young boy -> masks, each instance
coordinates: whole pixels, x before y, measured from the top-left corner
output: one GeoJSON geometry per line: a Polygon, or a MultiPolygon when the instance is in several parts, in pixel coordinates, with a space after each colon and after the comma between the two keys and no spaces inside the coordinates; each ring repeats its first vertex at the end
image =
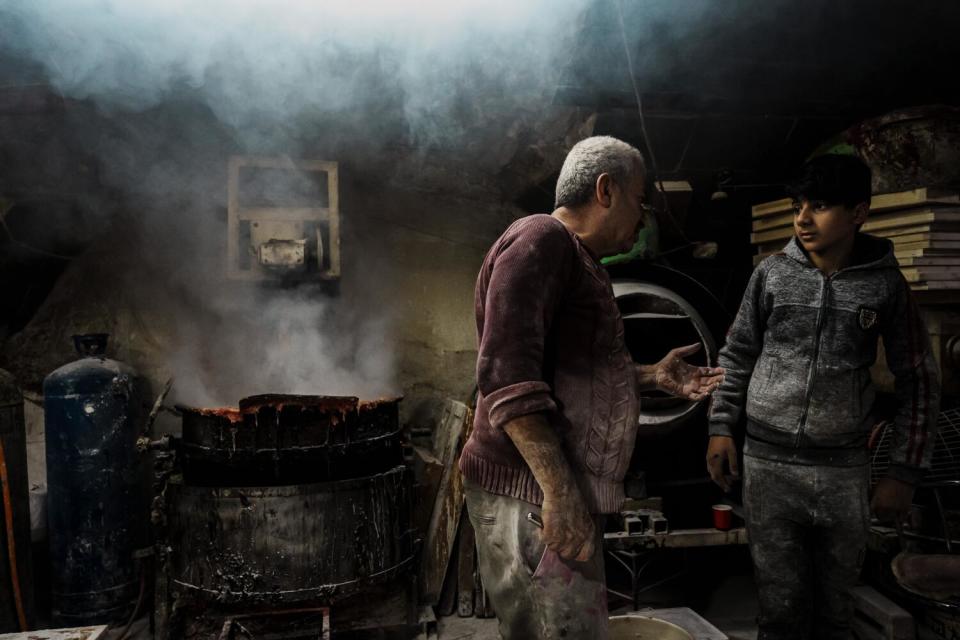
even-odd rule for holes
{"type": "Polygon", "coordinates": [[[881,520],[903,519],[910,509],[914,487],[930,464],[939,395],[938,373],[923,322],[894,256],[891,242],[858,232],[868,213],[872,179],[869,168],[853,156],[825,155],[809,161],[790,191],[794,201],[794,236],[783,251],[764,260],[754,272],[718,360],[727,373],[711,405],[707,463],[711,478],[727,491],[731,479],[724,475],[724,462],[737,477],[737,454],[731,432],[745,410],[747,432],[744,453],[744,502],[747,528],[759,593],[759,640],[848,638],[851,614],[847,590],[858,579],[872,509],[881,520]],[[869,369],[876,359],[878,337],[882,338],[888,365],[895,376],[897,407],[889,475],[877,483],[869,508],[869,454],[866,443],[873,423],[870,413],[874,398],[869,369]]]}

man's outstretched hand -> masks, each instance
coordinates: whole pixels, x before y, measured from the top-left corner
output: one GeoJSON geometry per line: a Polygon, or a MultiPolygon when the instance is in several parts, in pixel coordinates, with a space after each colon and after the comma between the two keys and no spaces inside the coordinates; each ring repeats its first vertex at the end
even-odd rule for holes
{"type": "Polygon", "coordinates": [[[701,349],[701,345],[697,343],[672,349],[660,362],[653,366],[653,382],[656,389],[693,401],[698,401],[710,395],[723,381],[725,369],[717,367],[700,367],[689,364],[683,358],[692,355],[701,349]]]}

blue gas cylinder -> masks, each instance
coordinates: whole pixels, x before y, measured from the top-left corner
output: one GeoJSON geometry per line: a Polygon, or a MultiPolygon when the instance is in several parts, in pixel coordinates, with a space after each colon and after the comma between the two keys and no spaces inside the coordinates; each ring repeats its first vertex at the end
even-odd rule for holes
{"type": "Polygon", "coordinates": [[[139,580],[133,557],[135,550],[145,546],[147,471],[136,449],[140,418],[136,373],[131,367],[105,357],[107,334],[87,334],[73,337],[81,358],[54,371],[44,380],[44,407],[47,473],[48,532],[51,564],[52,614],[58,625],[75,626],[118,621],[130,614],[138,595],[139,580]]]}

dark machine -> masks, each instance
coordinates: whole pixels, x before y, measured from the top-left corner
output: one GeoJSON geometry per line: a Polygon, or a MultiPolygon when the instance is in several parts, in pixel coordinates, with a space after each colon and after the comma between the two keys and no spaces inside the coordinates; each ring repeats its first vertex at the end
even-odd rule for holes
{"type": "MultiPolygon", "coordinates": [[[[699,366],[715,365],[718,351],[731,318],[713,294],[691,277],[669,267],[638,261],[609,267],[615,297],[623,318],[626,344],[636,362],[656,362],[677,346],[699,343],[702,349],[687,360],[699,366]]],[[[642,395],[640,424],[631,469],[626,488],[631,497],[661,496],[663,512],[672,528],[710,526],[710,504],[717,501],[719,492],[706,475],[704,460],[707,440],[706,425],[706,402],[691,402],[651,390],[642,395]]]]}
{"type": "Polygon", "coordinates": [[[136,373],[128,365],[106,358],[107,334],[75,335],[76,350],[83,357],[54,371],[44,380],[44,407],[48,493],[47,497],[52,589],[52,617],[62,627],[124,620],[131,613],[138,596],[140,579],[134,558],[135,551],[145,546],[147,470],[135,447],[140,427],[140,403],[136,373]]]}
{"type": "Polygon", "coordinates": [[[412,568],[415,546],[411,522],[413,503],[413,475],[403,464],[397,398],[366,402],[350,397],[263,395],[242,399],[237,409],[182,409],[183,436],[158,445],[158,482],[153,514],[161,552],[156,593],[157,635],[161,638],[238,638],[260,625],[277,638],[319,637],[333,629],[349,628],[357,618],[376,619],[378,602],[394,606],[378,623],[414,624],[416,592],[412,568]]]}

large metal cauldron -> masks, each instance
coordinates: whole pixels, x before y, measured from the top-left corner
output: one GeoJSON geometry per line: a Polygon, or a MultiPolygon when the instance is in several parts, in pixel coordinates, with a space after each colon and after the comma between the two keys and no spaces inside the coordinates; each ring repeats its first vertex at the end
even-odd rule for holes
{"type": "Polygon", "coordinates": [[[413,478],[411,472],[402,465],[398,397],[361,403],[356,397],[261,395],[242,399],[238,409],[184,409],[182,441],[177,444],[183,474],[172,476],[167,487],[167,541],[171,550],[167,572],[171,588],[203,609],[278,608],[305,602],[330,604],[408,573],[415,549],[411,524],[413,478]]]}
{"type": "Polygon", "coordinates": [[[183,456],[183,469],[187,483],[194,485],[219,486],[285,485],[367,476],[392,468],[402,462],[398,413],[399,397],[362,402],[354,397],[301,396],[272,394],[248,397],[240,401],[239,408],[199,409],[182,408],[183,432],[180,446],[183,456]]]}
{"type": "Polygon", "coordinates": [[[167,487],[173,508],[170,523],[172,555],[170,575],[175,585],[203,601],[221,603],[275,604],[317,600],[329,603],[389,580],[409,567],[414,551],[410,520],[412,504],[412,480],[409,469],[398,467],[381,474],[348,480],[293,486],[212,488],[185,485],[174,481],[167,487]]]}

